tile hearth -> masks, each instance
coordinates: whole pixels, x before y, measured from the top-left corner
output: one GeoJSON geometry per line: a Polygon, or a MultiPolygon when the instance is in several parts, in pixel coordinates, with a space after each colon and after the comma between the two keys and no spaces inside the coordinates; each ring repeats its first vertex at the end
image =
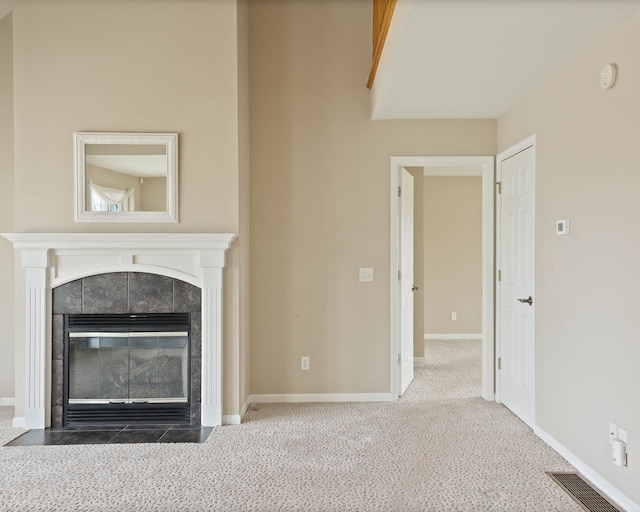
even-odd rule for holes
{"type": "Polygon", "coordinates": [[[138,425],[116,426],[111,427],[104,425],[90,426],[44,429],[33,429],[4,445],[5,447],[16,446],[74,445],[85,444],[122,444],[145,443],[204,443],[215,427],[193,427],[185,425],[138,425]]]}

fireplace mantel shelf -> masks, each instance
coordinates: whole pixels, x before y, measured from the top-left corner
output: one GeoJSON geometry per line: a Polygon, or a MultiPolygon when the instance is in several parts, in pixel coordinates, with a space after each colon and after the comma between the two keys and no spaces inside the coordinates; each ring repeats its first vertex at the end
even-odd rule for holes
{"type": "Polygon", "coordinates": [[[24,408],[17,402],[16,415],[23,411],[25,417],[15,416],[14,427],[43,428],[49,424],[50,412],[47,395],[50,384],[47,380],[49,365],[46,356],[51,344],[51,290],[56,286],[79,278],[102,273],[127,271],[153,273],[182,280],[201,288],[202,294],[202,425],[215,426],[221,424],[222,274],[225,263],[225,253],[236,236],[232,234],[208,233],[10,233],[1,235],[9,240],[20,254],[24,276],[16,276],[16,284],[23,287],[25,299],[23,310],[18,304],[17,317],[23,319],[25,327],[23,335],[18,332],[17,341],[25,346],[25,377],[24,408]]]}
{"type": "Polygon", "coordinates": [[[111,249],[115,250],[124,249],[227,249],[236,236],[232,234],[210,233],[9,233],[1,235],[11,241],[16,249],[111,249]]]}

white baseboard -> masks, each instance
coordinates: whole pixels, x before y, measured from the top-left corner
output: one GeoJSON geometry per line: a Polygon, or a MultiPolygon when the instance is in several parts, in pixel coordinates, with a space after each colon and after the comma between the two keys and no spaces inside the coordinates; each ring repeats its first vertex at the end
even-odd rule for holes
{"type": "Polygon", "coordinates": [[[0,406],[15,406],[15,398],[11,397],[0,397],[0,406]]]}
{"type": "Polygon", "coordinates": [[[239,425],[242,423],[242,419],[246,413],[247,410],[250,405],[249,396],[241,408],[240,414],[236,415],[222,415],[222,425],[239,425]]]}
{"type": "Polygon", "coordinates": [[[535,427],[534,431],[536,435],[577,469],[583,476],[624,509],[628,512],[640,512],[640,505],[634,502],[571,452],[548,433],[539,427],[535,427]]]}
{"type": "Polygon", "coordinates": [[[414,364],[422,364],[426,362],[426,358],[424,357],[414,357],[414,364]]]}
{"type": "Polygon", "coordinates": [[[12,427],[17,428],[26,428],[26,421],[25,417],[14,417],[12,423],[12,427]]]}
{"type": "Polygon", "coordinates": [[[250,395],[247,400],[247,404],[254,403],[296,403],[335,402],[370,402],[393,401],[392,393],[336,393],[334,394],[258,394],[250,395]]]}
{"type": "Polygon", "coordinates": [[[424,340],[462,340],[473,339],[482,340],[482,334],[424,334],[424,340]]]}
{"type": "Polygon", "coordinates": [[[244,403],[240,413],[241,420],[243,418],[251,403],[250,400],[250,398],[252,397],[248,396],[244,403]]]}
{"type": "Polygon", "coordinates": [[[241,424],[241,420],[242,416],[238,414],[239,415],[222,415],[222,425],[237,425],[241,424]]]}

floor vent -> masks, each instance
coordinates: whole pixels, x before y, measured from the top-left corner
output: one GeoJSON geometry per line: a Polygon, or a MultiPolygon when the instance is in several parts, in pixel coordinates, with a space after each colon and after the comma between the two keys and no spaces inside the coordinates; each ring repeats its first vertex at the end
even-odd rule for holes
{"type": "Polygon", "coordinates": [[[563,472],[548,472],[547,474],[557,483],[587,512],[624,512],[623,510],[614,505],[602,495],[579,475],[575,473],[563,472]]]}

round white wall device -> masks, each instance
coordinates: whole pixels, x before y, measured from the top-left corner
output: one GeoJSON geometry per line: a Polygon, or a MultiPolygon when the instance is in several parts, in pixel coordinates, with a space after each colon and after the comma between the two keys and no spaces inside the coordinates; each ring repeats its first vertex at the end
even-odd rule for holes
{"type": "Polygon", "coordinates": [[[611,89],[615,84],[617,76],[617,66],[613,63],[609,63],[604,66],[601,71],[600,76],[600,83],[602,90],[611,89]]]}

